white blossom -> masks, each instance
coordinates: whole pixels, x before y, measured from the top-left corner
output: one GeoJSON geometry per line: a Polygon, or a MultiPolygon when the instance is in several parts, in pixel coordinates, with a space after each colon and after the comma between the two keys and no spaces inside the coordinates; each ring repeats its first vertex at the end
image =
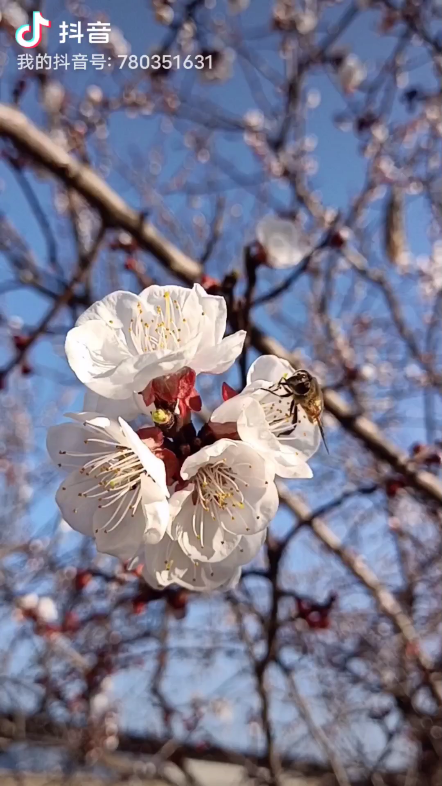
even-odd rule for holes
{"type": "Polygon", "coordinates": [[[109,49],[114,57],[129,55],[131,51],[131,47],[130,43],[126,40],[121,30],[117,26],[112,26],[111,31],[109,37],[109,43],[103,46],[104,48],[109,49]]]}
{"type": "Polygon", "coordinates": [[[316,109],[320,105],[321,101],[321,94],[318,89],[314,88],[309,90],[306,97],[306,101],[308,108],[312,109],[316,109]]]}
{"type": "MultiPolygon", "coordinates": [[[[68,332],[65,348],[69,363],[78,377],[90,390],[109,399],[127,401],[130,408],[134,407],[134,397],[156,378],[174,373],[188,366],[197,373],[223,373],[229,368],[241,352],[245,337],[244,330],[223,338],[226,325],[226,306],[224,298],[208,295],[201,286],[195,285],[192,290],[176,286],[150,286],[138,296],[129,292],[117,291],[97,302],[81,315],[75,327],[68,332]]],[[[120,415],[126,414],[121,403],[120,415]]]]}
{"type": "Polygon", "coordinates": [[[57,114],[61,110],[65,96],[65,89],[61,83],[57,81],[48,81],[43,88],[43,104],[46,110],[52,114],[57,114]]]}
{"type": "Polygon", "coordinates": [[[270,387],[294,374],[295,371],[288,362],[275,356],[261,356],[253,363],[248,372],[247,385],[240,394],[229,399],[216,409],[211,418],[212,423],[222,424],[235,423],[239,437],[250,445],[265,458],[269,465],[273,464],[277,475],[288,478],[312,478],[312,472],[307,462],[318,449],[321,437],[318,425],[311,423],[302,407],[297,407],[297,421],[295,426],[290,411],[292,397],[280,397],[269,391],[270,387]]]}
{"type": "Polygon", "coordinates": [[[50,624],[56,622],[58,619],[58,611],[55,603],[53,599],[47,596],[40,598],[36,609],[38,617],[45,622],[50,624]]]}
{"type": "Polygon", "coordinates": [[[274,480],[274,469],[251,447],[243,442],[227,439],[221,439],[213,444],[202,448],[185,460],[181,469],[181,478],[189,483],[185,488],[173,493],[170,500],[171,516],[170,536],[178,542],[185,554],[193,560],[204,562],[218,562],[229,556],[237,547],[241,539],[258,533],[266,528],[276,513],[278,506],[278,495],[274,480]]]}
{"type": "Polygon", "coordinates": [[[194,560],[187,556],[178,543],[167,534],[157,545],[146,547],[140,556],[138,562],[143,565],[143,576],[149,585],[155,588],[163,587],[175,584],[194,591],[207,592],[215,590],[221,590],[225,591],[236,586],[241,576],[241,567],[253,560],[258,553],[266,537],[266,529],[263,532],[240,539],[236,547],[226,559],[215,562],[205,562],[194,560]]]}
{"type": "Polygon", "coordinates": [[[345,93],[353,93],[358,89],[367,76],[367,68],[355,54],[348,54],[344,59],[338,70],[338,74],[341,85],[345,93]]]}
{"type": "Polygon", "coordinates": [[[99,551],[117,556],[124,561],[135,555],[143,542],[157,543],[165,533],[169,518],[165,466],[162,460],[156,457],[125,421],[119,418],[118,422],[97,414],[88,412],[68,415],[76,422],[53,426],[48,430],[47,449],[52,459],[59,467],[71,470],[57,491],[56,500],[62,516],[72,528],[87,536],[94,536],[99,551]]]}
{"type": "Polygon", "coordinates": [[[246,112],[243,117],[243,121],[245,126],[253,130],[258,131],[262,130],[264,126],[265,120],[264,114],[259,110],[255,109],[251,109],[246,112]]]}
{"type": "Polygon", "coordinates": [[[101,104],[103,100],[103,93],[102,89],[98,86],[93,84],[88,86],[86,90],[86,94],[87,98],[92,104],[97,105],[101,104]]]}
{"type": "Polygon", "coordinates": [[[269,215],[261,219],[256,228],[256,235],[257,239],[266,251],[267,262],[269,266],[278,269],[294,267],[301,262],[303,258],[312,251],[312,247],[300,230],[292,221],[269,215]]]}
{"type": "Polygon", "coordinates": [[[152,587],[165,586],[174,583],[198,591],[225,590],[236,585],[240,577],[242,567],[256,556],[265,540],[267,528],[278,507],[278,496],[272,467],[249,446],[237,441],[222,439],[185,459],[180,475],[187,484],[173,493],[170,499],[170,523],[167,534],[157,545],[145,546],[135,561],[143,565],[144,578],[152,587]]]}
{"type": "Polygon", "coordinates": [[[27,610],[34,610],[37,608],[39,600],[38,596],[34,593],[30,593],[23,596],[19,598],[18,604],[22,609],[27,610]]]}
{"type": "Polygon", "coordinates": [[[236,57],[236,53],[232,48],[223,46],[221,49],[214,49],[212,55],[211,66],[206,68],[199,72],[201,78],[206,81],[213,82],[226,82],[233,76],[233,67],[236,57]]]}
{"type": "Polygon", "coordinates": [[[104,721],[104,715],[108,712],[112,705],[114,698],[114,686],[112,678],[108,676],[101,683],[97,692],[92,696],[90,706],[91,715],[93,719],[104,721]]]}
{"type": "Polygon", "coordinates": [[[5,2],[0,3],[0,23],[3,22],[15,30],[28,22],[28,16],[24,8],[18,3],[14,1],[10,2],[5,2]]]}
{"type": "Polygon", "coordinates": [[[305,12],[296,14],[295,19],[296,28],[301,35],[306,35],[311,32],[315,29],[318,23],[318,18],[315,12],[311,9],[307,9],[305,12]]]}
{"type": "Polygon", "coordinates": [[[174,18],[174,13],[173,8],[165,3],[157,3],[155,10],[155,18],[157,22],[166,26],[169,26],[172,22],[174,18]]]}

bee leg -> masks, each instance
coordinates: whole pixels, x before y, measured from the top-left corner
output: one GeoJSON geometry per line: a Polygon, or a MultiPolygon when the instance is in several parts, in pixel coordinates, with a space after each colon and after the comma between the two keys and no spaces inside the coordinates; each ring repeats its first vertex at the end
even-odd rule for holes
{"type": "Polygon", "coordinates": [[[296,428],[298,421],[298,408],[297,404],[294,400],[291,404],[289,414],[292,419],[292,426],[288,429],[280,434],[278,436],[288,436],[292,434],[296,428]]]}
{"type": "MultiPolygon", "coordinates": [[[[279,398],[287,398],[293,395],[294,394],[290,391],[289,391],[285,393],[280,393],[276,391],[271,388],[268,388],[267,391],[268,392],[278,397],[279,398]]],[[[282,389],[286,390],[288,389],[284,388],[282,389]]]]}

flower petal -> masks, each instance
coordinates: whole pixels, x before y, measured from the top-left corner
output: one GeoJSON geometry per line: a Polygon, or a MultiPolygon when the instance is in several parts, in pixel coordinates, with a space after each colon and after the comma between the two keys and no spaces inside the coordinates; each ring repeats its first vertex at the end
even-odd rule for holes
{"type": "Polygon", "coordinates": [[[146,546],[141,560],[144,564],[143,575],[146,581],[155,588],[167,586],[173,583],[193,591],[206,592],[218,589],[227,589],[236,585],[240,577],[241,569],[226,562],[204,564],[200,563],[196,564],[185,555],[177,542],[172,541],[166,536],[157,547],[146,546]]]}
{"type": "Polygon", "coordinates": [[[149,414],[149,409],[145,405],[141,393],[134,392],[130,397],[123,399],[108,398],[99,395],[89,389],[86,389],[82,408],[86,411],[93,411],[98,412],[111,418],[116,419],[120,416],[127,421],[133,420],[140,414],[149,414]]]}
{"type": "MultiPolygon", "coordinates": [[[[113,522],[108,523],[114,512],[113,506],[109,509],[102,508],[96,510],[93,517],[93,529],[98,551],[115,556],[124,561],[134,557],[142,544],[146,525],[146,518],[143,510],[139,506],[134,515],[129,508],[119,524],[113,528],[113,522]]],[[[122,508],[127,503],[123,501],[122,508]]]]}
{"type": "Polygon", "coordinates": [[[280,477],[294,479],[309,479],[313,477],[313,473],[308,464],[304,461],[298,461],[295,451],[288,453],[280,451],[272,453],[271,460],[273,462],[275,470],[275,474],[280,477]]]}
{"type": "Polygon", "coordinates": [[[256,230],[257,239],[265,249],[267,256],[267,263],[272,267],[278,269],[293,267],[300,263],[305,256],[311,252],[312,246],[308,241],[301,229],[288,219],[282,219],[277,216],[267,215],[259,221],[256,230]]]}
{"type": "Polygon", "coordinates": [[[277,512],[279,504],[279,497],[275,483],[269,480],[265,487],[255,488],[250,484],[245,497],[244,508],[235,507],[233,516],[225,516],[222,520],[222,524],[225,531],[233,534],[246,536],[244,539],[260,533],[268,527],[277,512]]]}
{"type": "Polygon", "coordinates": [[[166,532],[169,521],[169,506],[168,501],[164,499],[165,500],[146,503],[142,503],[144,514],[147,522],[144,534],[143,539],[146,544],[156,544],[160,542],[166,532]]]}
{"type": "Polygon", "coordinates": [[[80,423],[86,428],[90,426],[94,428],[90,429],[88,436],[97,436],[93,433],[94,429],[98,428],[104,432],[104,436],[109,437],[109,441],[119,444],[124,440],[124,435],[118,422],[100,414],[93,412],[85,412],[75,413],[65,413],[65,416],[70,418],[80,423]]]}
{"type": "Polygon", "coordinates": [[[180,512],[184,504],[188,498],[193,492],[194,488],[194,484],[188,484],[186,487],[173,492],[170,498],[169,503],[170,520],[171,524],[175,518],[180,512]]]}
{"type": "Polygon", "coordinates": [[[287,478],[311,478],[313,474],[306,461],[315,451],[320,444],[313,445],[313,428],[307,429],[305,425],[306,418],[305,413],[298,415],[300,420],[294,432],[294,437],[288,441],[280,442],[276,436],[272,434],[267,422],[263,408],[257,400],[249,398],[248,404],[243,410],[238,420],[238,433],[241,439],[250,444],[262,455],[274,464],[275,472],[279,476],[287,478]],[[309,436],[312,441],[308,442],[309,436]],[[306,448],[305,453],[302,447],[306,448]]]}
{"type": "Polygon", "coordinates": [[[252,399],[249,396],[238,395],[223,402],[219,407],[215,409],[211,416],[210,421],[220,423],[237,423],[238,419],[244,408],[252,399]]]}
{"type": "Polygon", "coordinates": [[[226,372],[233,364],[242,351],[246,335],[245,331],[241,330],[225,338],[219,343],[211,347],[206,347],[198,351],[195,356],[190,365],[198,373],[209,373],[218,374],[226,372]]]}
{"type": "Polygon", "coordinates": [[[65,453],[70,452],[86,454],[87,450],[84,440],[90,435],[88,430],[81,425],[72,423],[65,423],[53,426],[48,429],[46,446],[50,457],[54,464],[60,467],[70,466],[74,464],[80,468],[88,461],[87,456],[69,456],[65,453]]]}
{"type": "Polygon", "coordinates": [[[257,450],[262,449],[270,452],[279,450],[279,443],[277,439],[271,432],[263,409],[257,400],[248,397],[247,403],[240,415],[237,423],[238,433],[242,440],[254,446],[257,450]]]}
{"type": "Polygon", "coordinates": [[[171,524],[171,534],[174,540],[178,541],[181,548],[188,557],[196,561],[209,562],[218,562],[226,558],[235,548],[239,542],[239,536],[224,530],[217,521],[213,521],[209,511],[204,511],[200,505],[195,505],[190,497],[182,506],[180,513],[171,524]]]}
{"type": "Polygon", "coordinates": [[[222,341],[226,329],[227,317],[227,307],[224,297],[209,295],[204,290],[199,284],[195,284],[194,289],[199,301],[201,309],[205,318],[203,321],[203,329],[201,339],[201,348],[208,346],[214,346],[222,341]]]}
{"type": "Polygon", "coordinates": [[[221,439],[211,445],[202,448],[196,453],[188,457],[184,462],[181,469],[181,477],[186,480],[194,476],[200,467],[216,459],[221,456],[228,446],[233,441],[225,439],[221,439]]]}
{"type": "Polygon", "coordinates": [[[122,418],[119,418],[119,423],[129,445],[140,460],[149,476],[157,483],[160,491],[165,496],[169,496],[166,483],[166,475],[164,463],[153,454],[132,429],[122,418]]]}
{"type": "Polygon", "coordinates": [[[92,518],[97,506],[96,498],[92,499],[82,496],[93,488],[97,483],[95,479],[86,477],[77,470],[73,470],[64,480],[60,485],[57,491],[55,499],[64,520],[75,530],[86,536],[93,536],[93,530],[92,518]]]}
{"type": "Polygon", "coordinates": [[[165,296],[169,296],[172,301],[177,301],[181,312],[185,311],[184,318],[195,313],[197,309],[198,299],[194,288],[183,287],[176,285],[170,285],[164,286],[155,284],[146,288],[140,293],[139,298],[155,311],[158,307],[163,309],[165,300],[165,296]]]}
{"type": "Polygon", "coordinates": [[[291,450],[299,453],[304,459],[308,459],[315,454],[321,444],[321,437],[320,430],[317,424],[311,423],[302,407],[298,407],[298,422],[292,437],[284,443],[284,449],[291,450]]]}
{"type": "Polygon", "coordinates": [[[85,322],[70,330],[67,335],[65,345],[66,354],[69,364],[79,380],[101,395],[118,397],[123,398],[130,395],[132,391],[129,385],[114,381],[115,370],[124,360],[131,362],[133,359],[126,345],[122,340],[118,331],[114,331],[112,327],[97,319],[85,322]]]}
{"type": "Polygon", "coordinates": [[[96,302],[80,315],[77,321],[77,326],[82,325],[91,320],[100,320],[114,330],[128,328],[131,320],[138,307],[139,301],[139,297],[133,293],[127,291],[119,290],[108,295],[96,302]]]}
{"type": "MultiPolygon", "coordinates": [[[[273,355],[262,355],[255,360],[250,367],[247,376],[247,384],[249,385],[263,379],[269,383],[274,383],[279,382],[284,375],[292,376],[295,371],[288,361],[273,355]]],[[[246,387],[244,392],[248,392],[246,387]]]]}

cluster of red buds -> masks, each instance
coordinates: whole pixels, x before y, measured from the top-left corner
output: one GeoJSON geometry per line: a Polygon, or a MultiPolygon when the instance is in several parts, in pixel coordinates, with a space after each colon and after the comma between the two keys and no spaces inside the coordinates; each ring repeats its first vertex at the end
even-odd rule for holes
{"type": "Polygon", "coordinates": [[[321,630],[330,628],[330,614],[337,600],[337,593],[331,592],[326,601],[321,603],[305,597],[296,596],[296,600],[297,618],[304,620],[309,628],[313,630],[321,630]]]}

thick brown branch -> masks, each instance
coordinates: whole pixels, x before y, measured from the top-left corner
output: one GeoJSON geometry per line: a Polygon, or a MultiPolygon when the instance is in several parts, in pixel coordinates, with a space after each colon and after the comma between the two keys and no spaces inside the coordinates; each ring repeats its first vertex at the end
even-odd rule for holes
{"type": "Polygon", "coordinates": [[[185,255],[158,233],[156,229],[143,218],[139,211],[133,209],[88,166],[81,163],[52,141],[49,136],[39,129],[18,110],[10,106],[0,104],[0,135],[11,140],[21,150],[47,168],[67,186],[76,190],[92,205],[99,211],[105,221],[130,232],[143,248],[151,253],[177,276],[187,281],[199,279],[201,271],[200,265],[185,255]]]}

